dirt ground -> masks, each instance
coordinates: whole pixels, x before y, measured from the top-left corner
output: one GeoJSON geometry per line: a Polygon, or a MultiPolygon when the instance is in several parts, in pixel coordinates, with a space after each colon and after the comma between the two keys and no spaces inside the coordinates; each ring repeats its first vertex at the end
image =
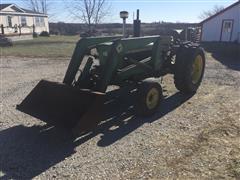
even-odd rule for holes
{"type": "Polygon", "coordinates": [[[190,98],[180,94],[174,87],[171,75],[163,78],[164,99],[158,112],[152,118],[136,118],[131,111],[121,108],[126,98],[120,98],[117,106],[118,114],[112,120],[102,124],[93,132],[74,141],[70,137],[65,131],[54,128],[49,128],[41,121],[15,110],[16,104],[20,103],[41,78],[57,81],[61,81],[68,65],[68,59],[53,60],[49,59],[36,59],[12,57],[1,58],[0,71],[1,75],[0,84],[1,101],[0,120],[0,179],[28,179],[32,178],[41,179],[124,179],[240,179],[240,62],[232,61],[227,59],[219,61],[213,58],[211,54],[207,54],[207,63],[205,76],[202,85],[196,94],[190,98]]]}

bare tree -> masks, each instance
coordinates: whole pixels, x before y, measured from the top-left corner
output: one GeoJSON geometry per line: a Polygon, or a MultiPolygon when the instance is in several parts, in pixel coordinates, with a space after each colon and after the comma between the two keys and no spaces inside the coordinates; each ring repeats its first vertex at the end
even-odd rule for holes
{"type": "Polygon", "coordinates": [[[107,2],[106,0],[74,0],[73,3],[70,8],[70,13],[80,20],[81,21],[87,24],[89,30],[91,33],[93,25],[97,25],[99,23],[108,15],[110,10],[110,6],[107,2]]]}
{"type": "Polygon", "coordinates": [[[106,0],[99,0],[97,1],[96,10],[94,16],[95,16],[94,23],[97,24],[100,22],[101,22],[101,21],[105,16],[109,14],[110,8],[109,6],[106,6],[106,0]]]}
{"type": "Polygon", "coordinates": [[[23,0],[23,1],[26,5],[27,6],[32,10],[35,12],[38,12],[46,14],[48,13],[49,2],[46,0],[23,0]]]}
{"type": "Polygon", "coordinates": [[[216,14],[224,9],[224,7],[222,6],[215,5],[213,8],[213,9],[205,11],[203,11],[201,15],[200,14],[199,18],[204,19],[208,18],[209,17],[214,15],[215,14],[216,14]]]}

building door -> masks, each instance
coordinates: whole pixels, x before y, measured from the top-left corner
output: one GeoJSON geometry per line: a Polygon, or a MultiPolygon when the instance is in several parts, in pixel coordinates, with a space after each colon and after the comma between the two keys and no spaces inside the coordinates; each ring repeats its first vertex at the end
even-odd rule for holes
{"type": "Polygon", "coordinates": [[[223,20],[222,27],[222,31],[220,41],[227,42],[231,41],[231,39],[233,28],[233,20],[223,20]]]}

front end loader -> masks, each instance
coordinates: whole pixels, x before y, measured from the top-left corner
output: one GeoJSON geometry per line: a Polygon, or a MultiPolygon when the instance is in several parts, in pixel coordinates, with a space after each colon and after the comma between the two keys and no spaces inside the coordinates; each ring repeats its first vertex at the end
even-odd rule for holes
{"type": "Polygon", "coordinates": [[[62,83],[53,82],[41,80],[25,99],[16,108],[21,111],[44,121],[55,126],[60,125],[70,129],[74,132],[80,134],[88,131],[92,129],[102,120],[103,106],[106,94],[109,86],[115,86],[121,89],[134,86],[137,91],[138,96],[135,103],[136,115],[149,116],[156,112],[160,103],[162,96],[162,89],[159,83],[153,79],[169,74],[174,74],[174,80],[176,88],[184,93],[192,93],[196,92],[202,80],[205,66],[205,57],[203,49],[199,45],[188,42],[184,42],[174,41],[171,36],[154,36],[127,38],[112,36],[114,37],[101,37],[81,38],[77,44],[71,60],[62,83]]]}

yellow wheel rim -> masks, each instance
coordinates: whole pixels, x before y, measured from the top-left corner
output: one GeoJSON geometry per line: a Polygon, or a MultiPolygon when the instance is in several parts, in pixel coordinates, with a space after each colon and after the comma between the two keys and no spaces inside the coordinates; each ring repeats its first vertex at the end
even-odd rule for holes
{"type": "Polygon", "coordinates": [[[197,55],[195,59],[192,66],[192,81],[194,84],[198,83],[201,77],[203,68],[203,59],[201,55],[197,55]]]}
{"type": "Polygon", "coordinates": [[[152,88],[148,93],[147,95],[146,102],[148,109],[153,109],[158,105],[159,97],[159,93],[157,89],[156,88],[152,88]]]}

